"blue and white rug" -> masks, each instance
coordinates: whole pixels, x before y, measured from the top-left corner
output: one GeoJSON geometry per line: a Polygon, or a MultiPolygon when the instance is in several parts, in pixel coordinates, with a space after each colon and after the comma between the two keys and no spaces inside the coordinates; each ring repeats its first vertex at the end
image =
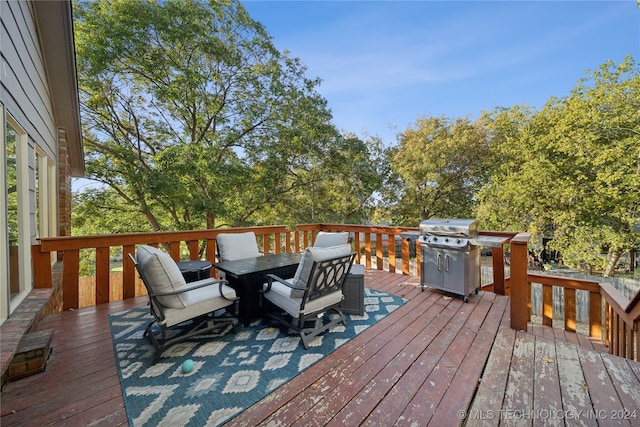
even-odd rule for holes
{"type": "Polygon", "coordinates": [[[365,289],[365,316],[347,315],[347,326],[339,325],[314,339],[308,350],[304,349],[299,335],[288,334],[284,327],[272,326],[259,320],[246,328],[238,324],[236,335],[229,330],[200,336],[178,343],[165,351],[159,362],[152,366],[154,350],[142,333],[151,319],[148,307],[140,307],[109,316],[115,356],[129,423],[133,426],[217,426],[229,420],[255,403],[402,305],[405,300],[393,295],[365,289]],[[182,363],[188,359],[194,360],[194,368],[188,373],[182,373],[182,363]]]}

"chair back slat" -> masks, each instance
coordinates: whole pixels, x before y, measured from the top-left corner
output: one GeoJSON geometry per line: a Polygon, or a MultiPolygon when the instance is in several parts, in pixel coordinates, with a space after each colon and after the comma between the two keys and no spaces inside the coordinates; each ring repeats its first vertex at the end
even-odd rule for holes
{"type": "Polygon", "coordinates": [[[352,253],[347,255],[326,260],[314,261],[309,278],[308,285],[303,298],[303,304],[307,301],[311,301],[331,293],[342,290],[343,285],[348,275],[356,253],[352,253]]]}

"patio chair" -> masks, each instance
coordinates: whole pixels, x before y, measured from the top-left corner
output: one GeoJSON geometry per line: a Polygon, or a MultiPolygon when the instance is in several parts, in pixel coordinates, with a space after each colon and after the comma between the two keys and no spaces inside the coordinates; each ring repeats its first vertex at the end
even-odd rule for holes
{"type": "Polygon", "coordinates": [[[239,300],[234,289],[226,285],[226,281],[212,278],[186,283],[175,261],[167,254],[154,247],[144,245],[137,248],[135,257],[130,253],[128,254],[135,266],[146,288],[149,298],[150,311],[154,319],[145,329],[144,336],[148,338],[156,352],[154,364],[158,361],[165,350],[175,343],[197,335],[208,333],[213,330],[231,327],[234,333],[239,300]],[[168,339],[168,328],[193,320],[193,326],[187,332],[168,339]],[[159,325],[160,333],[153,333],[153,324],[159,325]]]}
{"type": "Polygon", "coordinates": [[[254,258],[262,255],[258,248],[256,237],[254,232],[250,231],[251,232],[237,233],[222,233],[217,235],[216,240],[216,244],[218,251],[218,257],[220,261],[232,261],[240,259],[254,258]]]}
{"type": "Polygon", "coordinates": [[[324,248],[309,247],[304,251],[294,278],[284,279],[272,274],[266,276],[267,280],[260,294],[260,303],[263,304],[265,298],[282,311],[278,313],[268,313],[268,317],[294,330],[300,335],[305,349],[308,349],[309,345],[313,338],[341,323],[346,325],[346,319],[340,308],[343,297],[342,288],[355,256],[349,244],[324,248]],[[310,319],[315,319],[314,327],[307,328],[304,324],[310,319]],[[331,312],[332,316],[327,316],[328,322],[324,322],[325,312],[331,312]]]}
{"type": "Polygon", "coordinates": [[[328,232],[320,231],[316,236],[315,240],[313,244],[314,247],[328,247],[341,245],[345,244],[350,243],[351,239],[350,240],[349,232],[328,232]]]}

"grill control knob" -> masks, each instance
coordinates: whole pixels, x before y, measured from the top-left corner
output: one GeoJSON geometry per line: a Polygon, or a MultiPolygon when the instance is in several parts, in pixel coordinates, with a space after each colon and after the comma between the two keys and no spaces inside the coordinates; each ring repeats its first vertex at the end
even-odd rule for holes
{"type": "Polygon", "coordinates": [[[460,238],[459,240],[458,238],[456,241],[456,244],[460,244],[461,242],[460,238]]]}
{"type": "Polygon", "coordinates": [[[437,237],[433,237],[433,241],[435,242],[439,239],[437,237]]]}
{"type": "Polygon", "coordinates": [[[447,242],[450,240],[447,238],[446,237],[444,241],[447,242]]]}

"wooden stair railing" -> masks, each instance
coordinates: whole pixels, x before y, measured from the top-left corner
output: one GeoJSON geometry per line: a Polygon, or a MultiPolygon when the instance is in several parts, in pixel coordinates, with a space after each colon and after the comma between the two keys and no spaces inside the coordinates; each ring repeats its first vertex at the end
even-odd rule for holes
{"type": "Polygon", "coordinates": [[[604,338],[611,354],[638,361],[640,357],[640,290],[635,294],[634,298],[630,301],[626,298],[613,286],[609,283],[600,283],[601,292],[604,297],[605,323],[606,333],[604,338]]]}

